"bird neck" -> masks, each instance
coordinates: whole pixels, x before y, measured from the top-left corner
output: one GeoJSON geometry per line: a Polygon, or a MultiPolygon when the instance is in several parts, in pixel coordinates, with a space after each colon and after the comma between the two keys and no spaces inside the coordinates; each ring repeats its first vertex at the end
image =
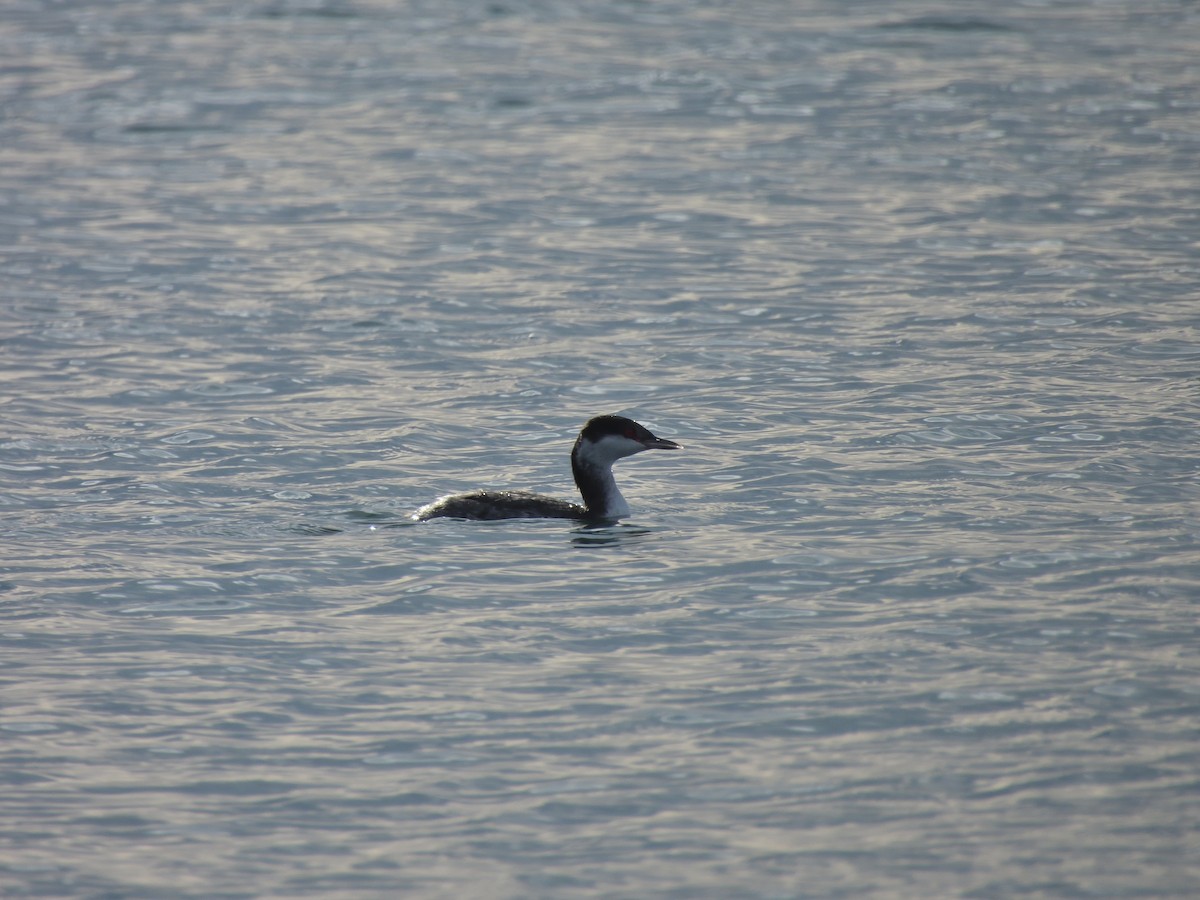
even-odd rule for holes
{"type": "Polygon", "coordinates": [[[585,459],[578,453],[572,453],[572,468],[574,479],[589,513],[597,518],[616,519],[630,515],[629,506],[617,487],[610,465],[596,464],[585,459]]]}

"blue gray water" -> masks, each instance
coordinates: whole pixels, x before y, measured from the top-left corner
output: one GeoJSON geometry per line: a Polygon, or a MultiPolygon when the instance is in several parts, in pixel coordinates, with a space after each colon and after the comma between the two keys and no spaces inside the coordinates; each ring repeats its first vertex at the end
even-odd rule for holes
{"type": "Polygon", "coordinates": [[[1193,2],[751,2],[258,0],[248,3],[28,1],[8,5],[0,25],[0,509],[0,893],[12,897],[196,898],[413,896],[423,898],[1192,897],[1200,884],[1200,423],[1200,11],[1193,2]],[[687,449],[622,461],[617,474],[635,514],[616,528],[585,530],[560,522],[410,524],[409,511],[442,493],[487,485],[573,496],[566,453],[582,421],[607,411],[629,414],[687,449]]]}

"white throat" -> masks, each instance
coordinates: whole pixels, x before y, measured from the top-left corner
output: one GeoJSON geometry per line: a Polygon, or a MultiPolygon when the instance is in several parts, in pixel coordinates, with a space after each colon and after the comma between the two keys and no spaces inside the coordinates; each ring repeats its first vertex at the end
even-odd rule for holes
{"type": "Polygon", "coordinates": [[[577,484],[590,511],[598,517],[613,519],[628,517],[630,513],[629,505],[617,487],[612,471],[613,462],[646,449],[640,442],[614,435],[607,435],[598,441],[588,441],[579,446],[573,460],[573,466],[577,484]]]}
{"type": "Polygon", "coordinates": [[[591,473],[595,475],[595,482],[603,499],[599,508],[594,511],[602,517],[615,519],[627,517],[631,514],[629,505],[617,487],[611,468],[602,469],[588,467],[591,473]]]}

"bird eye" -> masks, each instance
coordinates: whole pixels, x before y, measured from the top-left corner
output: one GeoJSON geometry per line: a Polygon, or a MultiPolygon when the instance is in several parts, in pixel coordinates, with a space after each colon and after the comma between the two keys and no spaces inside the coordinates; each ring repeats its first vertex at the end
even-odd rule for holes
{"type": "Polygon", "coordinates": [[[636,440],[637,438],[635,430],[632,426],[625,428],[624,436],[632,440],[636,440]]]}

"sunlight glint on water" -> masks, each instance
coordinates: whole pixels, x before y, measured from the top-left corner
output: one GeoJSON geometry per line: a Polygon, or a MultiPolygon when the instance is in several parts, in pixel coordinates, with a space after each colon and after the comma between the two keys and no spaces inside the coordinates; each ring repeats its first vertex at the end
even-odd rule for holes
{"type": "Polygon", "coordinates": [[[14,896],[815,897],[1191,896],[1200,873],[1193,848],[1198,699],[1194,602],[1200,574],[1197,462],[1197,12],[1186,2],[1027,4],[969,10],[941,2],[750,4],[272,2],[231,7],[126,1],[22,6],[6,16],[1,230],[0,639],[4,663],[1,885],[14,896]],[[617,463],[631,518],[607,528],[557,521],[412,523],[407,515],[438,495],[481,487],[532,490],[574,500],[567,453],[582,422],[601,412],[628,415],[686,449],[617,463]]]}

